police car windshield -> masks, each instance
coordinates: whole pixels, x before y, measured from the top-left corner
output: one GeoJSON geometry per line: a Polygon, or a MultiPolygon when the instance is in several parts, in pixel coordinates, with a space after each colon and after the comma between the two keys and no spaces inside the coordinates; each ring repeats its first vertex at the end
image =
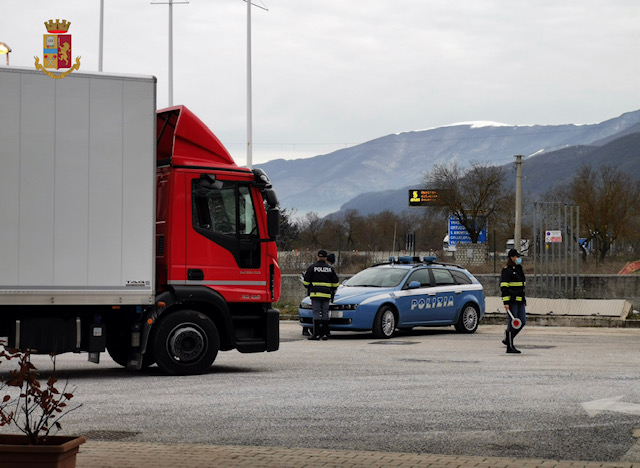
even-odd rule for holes
{"type": "Polygon", "coordinates": [[[407,274],[407,269],[379,268],[371,268],[362,271],[343,283],[345,286],[352,287],[397,287],[407,274]]]}

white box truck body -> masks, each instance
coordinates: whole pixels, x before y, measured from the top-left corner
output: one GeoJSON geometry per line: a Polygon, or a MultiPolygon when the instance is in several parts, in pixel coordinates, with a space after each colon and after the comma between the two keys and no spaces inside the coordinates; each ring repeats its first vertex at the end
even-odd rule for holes
{"type": "Polygon", "coordinates": [[[155,162],[155,78],[72,73],[64,79],[52,79],[37,70],[3,68],[0,74],[0,87],[3,91],[3,102],[0,108],[0,277],[0,304],[151,304],[154,296],[155,162]]]}

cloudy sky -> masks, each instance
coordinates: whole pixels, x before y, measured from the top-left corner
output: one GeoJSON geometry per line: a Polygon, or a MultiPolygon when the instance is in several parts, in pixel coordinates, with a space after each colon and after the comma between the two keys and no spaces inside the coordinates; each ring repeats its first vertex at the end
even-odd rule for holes
{"type": "MultiPolygon", "coordinates": [[[[422,129],[463,121],[486,120],[515,124],[597,123],[640,108],[640,2],[631,0],[253,0],[269,10],[252,9],[254,164],[280,157],[290,159],[324,154],[392,133],[422,129]]],[[[241,165],[246,163],[246,44],[247,10],[244,0],[194,0],[173,6],[174,56],[174,104],[186,104],[214,131],[241,165]]],[[[158,79],[158,108],[168,106],[168,5],[146,0],[104,0],[104,72],[155,75],[158,79]]],[[[81,71],[98,71],[100,0],[0,0],[0,40],[11,46],[10,65],[34,68],[34,56],[42,56],[42,37],[47,19],[66,19],[72,23],[73,57],[81,56],[81,71]]]]}

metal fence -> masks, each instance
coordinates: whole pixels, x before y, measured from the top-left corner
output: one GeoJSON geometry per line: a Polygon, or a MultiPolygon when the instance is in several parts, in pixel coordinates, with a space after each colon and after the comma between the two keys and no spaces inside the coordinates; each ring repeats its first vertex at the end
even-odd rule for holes
{"type": "Polygon", "coordinates": [[[527,283],[527,295],[531,297],[560,298],[575,299],[580,293],[579,289],[580,265],[579,206],[556,203],[534,202],[533,207],[533,244],[530,248],[530,256],[532,253],[534,272],[533,276],[527,283]]]}

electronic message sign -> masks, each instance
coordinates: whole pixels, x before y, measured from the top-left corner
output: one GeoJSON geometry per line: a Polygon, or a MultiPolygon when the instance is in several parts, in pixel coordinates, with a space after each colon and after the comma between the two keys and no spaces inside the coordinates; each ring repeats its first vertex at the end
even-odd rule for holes
{"type": "Polygon", "coordinates": [[[444,190],[432,189],[409,189],[409,206],[441,206],[442,204],[441,198],[444,194],[444,190]]]}

